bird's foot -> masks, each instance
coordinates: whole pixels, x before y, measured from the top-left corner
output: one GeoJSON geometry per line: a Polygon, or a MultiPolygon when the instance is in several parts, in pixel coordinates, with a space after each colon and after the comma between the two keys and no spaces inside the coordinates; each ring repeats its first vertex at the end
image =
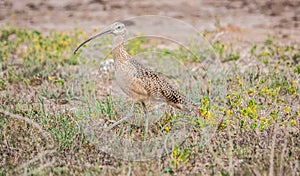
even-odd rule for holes
{"type": "Polygon", "coordinates": [[[128,114],[123,118],[113,124],[106,128],[106,130],[110,130],[116,126],[129,119],[133,116],[133,113],[130,113],[128,114]]]}

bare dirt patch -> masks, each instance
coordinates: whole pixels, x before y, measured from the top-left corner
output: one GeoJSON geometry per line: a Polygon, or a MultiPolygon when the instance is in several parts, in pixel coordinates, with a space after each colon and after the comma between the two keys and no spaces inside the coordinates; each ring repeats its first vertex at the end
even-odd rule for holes
{"type": "Polygon", "coordinates": [[[68,0],[63,1],[53,0],[44,1],[42,0],[35,0],[15,1],[2,0],[0,3],[0,21],[1,27],[8,22],[23,27],[28,27],[47,31],[52,30],[67,30],[75,27],[84,28],[89,31],[95,28],[101,28],[115,21],[142,15],[160,15],[172,17],[182,20],[193,25],[200,30],[214,29],[217,22],[221,25],[226,33],[225,39],[239,37],[243,40],[252,42],[264,40],[265,34],[275,34],[286,41],[297,41],[297,36],[300,37],[300,1],[288,0],[290,1],[279,1],[281,0],[271,1],[266,0],[260,1],[249,1],[245,0],[237,1],[208,1],[184,0],[174,1],[170,0],[162,1],[153,1],[125,0],[121,1],[115,0],[83,0],[85,1],[76,0],[72,1],[68,0]]]}

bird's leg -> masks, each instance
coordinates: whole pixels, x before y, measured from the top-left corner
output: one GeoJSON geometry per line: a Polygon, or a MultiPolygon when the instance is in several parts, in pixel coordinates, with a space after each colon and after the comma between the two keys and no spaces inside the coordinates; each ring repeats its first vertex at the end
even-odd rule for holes
{"type": "Polygon", "coordinates": [[[142,104],[146,119],[145,120],[145,131],[147,134],[148,128],[148,111],[144,102],[141,102],[142,104]]]}
{"type": "Polygon", "coordinates": [[[123,118],[113,124],[107,128],[109,130],[120,124],[125,121],[132,117],[134,113],[135,102],[133,102],[130,112],[123,118]]]}

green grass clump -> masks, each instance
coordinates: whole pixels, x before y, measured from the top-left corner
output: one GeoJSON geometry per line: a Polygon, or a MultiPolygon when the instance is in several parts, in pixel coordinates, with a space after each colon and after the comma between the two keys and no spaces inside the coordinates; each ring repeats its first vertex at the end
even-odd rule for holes
{"type": "Polygon", "coordinates": [[[51,76],[56,75],[57,67],[66,65],[74,65],[78,64],[78,58],[72,55],[72,51],[82,34],[79,30],[75,31],[70,34],[66,34],[65,32],[52,32],[46,36],[37,30],[30,30],[11,27],[8,27],[0,30],[0,41],[1,51],[0,60],[2,63],[2,71],[4,71],[2,84],[10,84],[18,82],[22,82],[28,84],[39,84],[40,80],[44,80],[51,76]]]}
{"type": "Polygon", "coordinates": [[[240,59],[240,55],[239,51],[235,51],[237,50],[233,48],[233,44],[231,42],[228,47],[228,45],[224,43],[219,40],[215,41],[217,42],[212,43],[212,48],[214,49],[215,53],[219,59],[223,62],[234,61],[236,61],[240,59]]]}

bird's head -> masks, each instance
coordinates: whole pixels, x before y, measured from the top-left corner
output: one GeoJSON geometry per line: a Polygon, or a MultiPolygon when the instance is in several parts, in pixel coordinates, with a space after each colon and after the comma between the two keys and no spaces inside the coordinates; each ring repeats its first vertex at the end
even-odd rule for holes
{"type": "Polygon", "coordinates": [[[110,27],[111,33],[115,35],[124,35],[126,33],[126,29],[124,24],[119,22],[117,22],[113,23],[110,27]]]}
{"type": "Polygon", "coordinates": [[[76,53],[79,49],[82,46],[88,42],[92,40],[105,34],[112,34],[116,36],[120,36],[120,35],[124,36],[126,33],[126,28],[124,24],[119,22],[116,22],[114,23],[107,28],[108,29],[100,33],[95,35],[96,36],[93,36],[87,40],[83,42],[74,50],[74,54],[76,54],[76,53]]]}

